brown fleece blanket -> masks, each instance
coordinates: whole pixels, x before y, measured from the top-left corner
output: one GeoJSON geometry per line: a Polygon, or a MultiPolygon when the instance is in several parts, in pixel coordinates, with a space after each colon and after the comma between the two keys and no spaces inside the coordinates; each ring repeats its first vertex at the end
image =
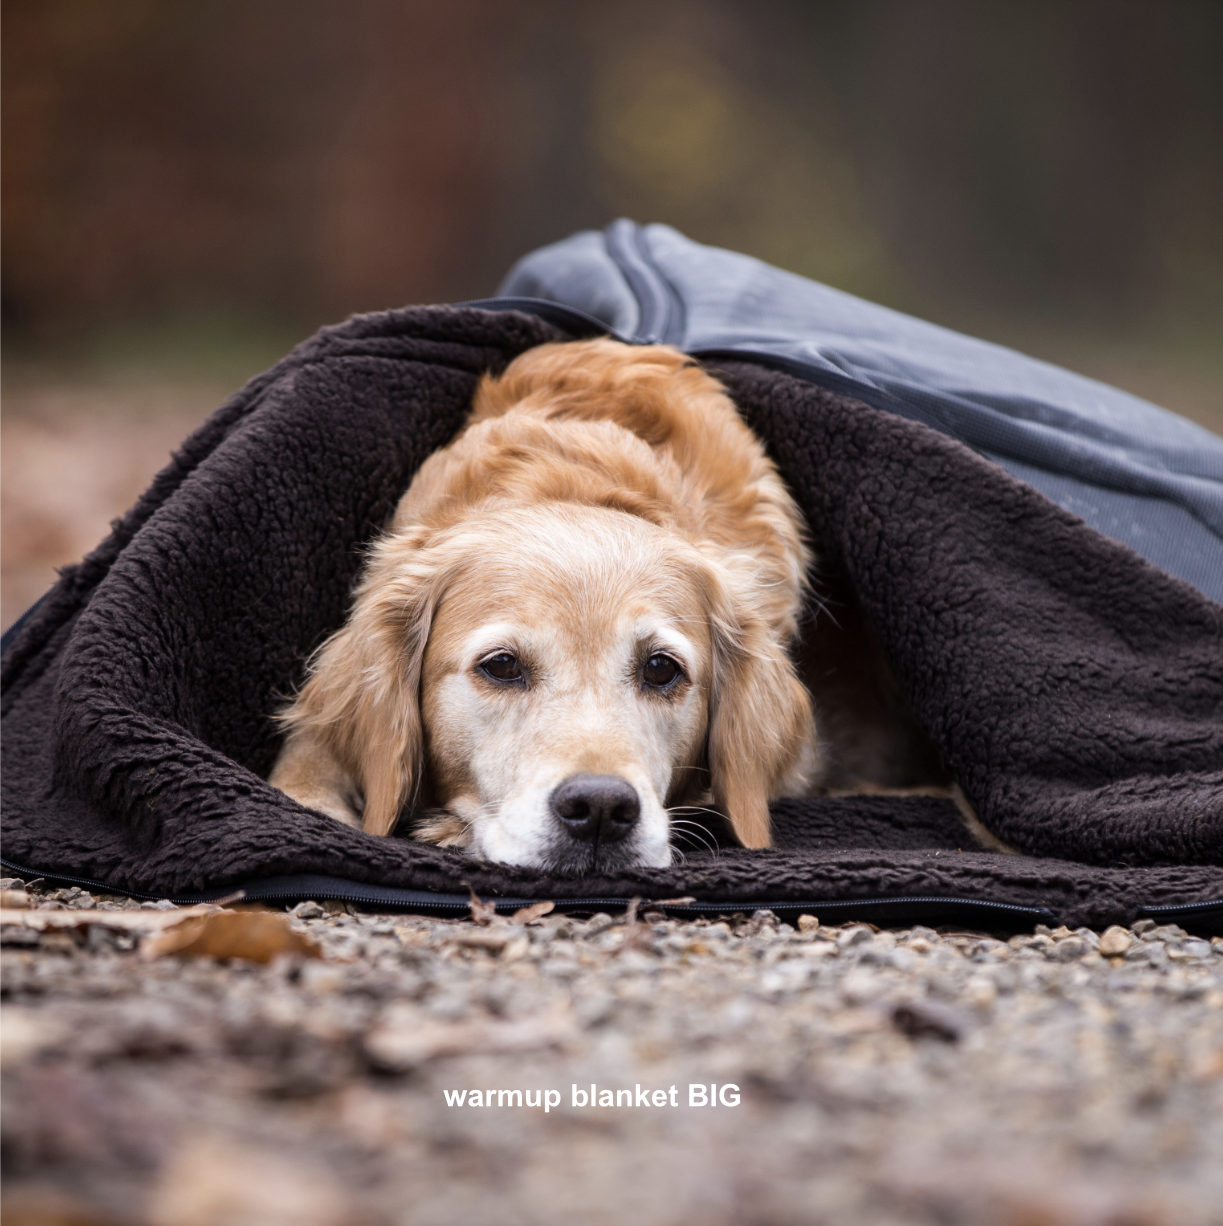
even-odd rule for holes
{"type": "Polygon", "coordinates": [[[712,908],[815,910],[837,903],[940,905],[1000,904],[1050,913],[1069,924],[1127,922],[1141,912],[1209,918],[1223,897],[1223,609],[944,435],[757,365],[729,364],[718,371],[748,421],[765,441],[810,522],[823,562],[850,582],[914,711],[987,827],[1023,855],[971,851],[951,804],[923,798],[870,797],[782,802],[775,810],[776,847],[689,855],[683,864],[595,878],[551,880],[534,870],[492,865],[406,839],[370,837],[299,806],[264,782],[279,746],[271,715],[299,680],[309,652],[343,621],[365,543],[383,526],[420,463],[461,427],[478,377],[539,342],[568,339],[555,325],[519,312],[437,307],[369,315],[323,331],[237,394],[197,431],[103,544],[64,576],[19,631],[3,662],[3,857],[9,867],[138,894],[181,898],[279,878],[279,895],[317,891],[321,875],[337,895],[417,905],[473,887],[483,895],[580,901],[691,896],[712,908]]]}

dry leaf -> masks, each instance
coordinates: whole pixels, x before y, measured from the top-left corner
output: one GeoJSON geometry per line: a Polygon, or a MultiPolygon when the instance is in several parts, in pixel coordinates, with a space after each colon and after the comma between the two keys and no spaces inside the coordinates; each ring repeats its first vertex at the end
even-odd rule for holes
{"type": "Polygon", "coordinates": [[[311,957],[321,957],[319,946],[310,938],[294,930],[285,915],[276,912],[252,911],[217,911],[188,918],[142,941],[141,956],[149,960],[168,954],[192,956],[209,956],[220,959],[240,958],[259,963],[266,963],[283,954],[296,954],[311,957]]]}
{"type": "Polygon", "coordinates": [[[153,932],[178,924],[188,917],[211,914],[217,911],[216,905],[206,905],[162,911],[146,910],[102,911],[97,909],[83,910],[30,910],[8,909],[0,910],[0,924],[21,926],[41,931],[49,929],[72,929],[98,926],[104,928],[129,932],[153,932]]]}
{"type": "Polygon", "coordinates": [[[541,901],[517,910],[512,917],[512,922],[516,924],[528,924],[552,912],[555,908],[555,903],[551,901],[541,901]]]}
{"type": "MultiPolygon", "coordinates": [[[[239,903],[245,898],[247,892],[243,889],[239,889],[211,901],[209,905],[216,907],[225,907],[239,903]]],[[[244,908],[267,909],[263,903],[248,903],[243,905],[244,908]]]]}
{"type": "Polygon", "coordinates": [[[482,901],[469,884],[471,918],[477,923],[486,926],[504,922],[497,914],[495,903],[482,901]]]}

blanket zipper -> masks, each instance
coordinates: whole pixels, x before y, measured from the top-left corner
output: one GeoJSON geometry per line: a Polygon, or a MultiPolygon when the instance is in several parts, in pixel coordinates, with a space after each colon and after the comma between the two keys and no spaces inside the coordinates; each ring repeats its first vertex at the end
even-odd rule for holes
{"type": "MultiPolygon", "coordinates": [[[[201,893],[166,895],[116,887],[104,882],[50,872],[42,873],[0,858],[0,866],[27,880],[40,879],[151,901],[163,898],[182,906],[209,902],[243,889],[246,901],[330,900],[442,915],[467,915],[471,907],[467,896],[371,885],[311,874],[270,878],[234,884],[201,893]]],[[[956,897],[920,895],[838,900],[699,900],[686,904],[662,904],[660,909],[681,919],[767,910],[788,918],[808,914],[867,919],[873,915],[885,924],[934,920],[940,915],[960,922],[970,917],[999,921],[998,927],[1029,927],[1037,922],[1056,923],[1056,916],[1046,908],[956,897]]],[[[587,897],[554,900],[558,912],[623,911],[633,899],[623,897],[587,897]]],[[[509,913],[540,900],[536,898],[488,898],[498,911],[509,913]]],[[[648,898],[641,905],[659,906],[648,898]]]]}

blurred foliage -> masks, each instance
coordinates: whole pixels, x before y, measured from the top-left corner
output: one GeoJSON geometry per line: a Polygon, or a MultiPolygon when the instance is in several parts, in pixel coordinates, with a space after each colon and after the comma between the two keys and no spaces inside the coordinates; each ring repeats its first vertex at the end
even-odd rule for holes
{"type": "Polygon", "coordinates": [[[748,251],[769,261],[866,294],[886,294],[889,288],[886,256],[876,225],[872,225],[860,176],[826,97],[805,116],[797,115],[780,100],[729,74],[713,57],[692,46],[677,42],[643,49],[631,47],[601,64],[590,108],[589,142],[593,158],[592,193],[612,213],[683,220],[680,228],[721,245],[748,251]]]}
{"type": "Polygon", "coordinates": [[[3,303],[10,351],[174,354],[177,335],[236,362],[245,332],[260,350],[350,311],[488,295],[519,253],[619,215],[668,222],[701,241],[717,243],[952,326],[1047,353],[1148,353],[1196,372],[1223,401],[1223,7],[1214,0],[710,0],[447,0],[216,0],[192,6],[165,0],[3,0],[3,303]]]}

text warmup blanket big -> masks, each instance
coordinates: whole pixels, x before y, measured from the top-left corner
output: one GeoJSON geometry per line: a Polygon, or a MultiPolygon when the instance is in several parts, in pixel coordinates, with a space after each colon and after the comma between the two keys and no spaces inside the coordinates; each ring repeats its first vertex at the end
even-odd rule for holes
{"type": "Polygon", "coordinates": [[[950,802],[914,796],[792,800],[775,806],[773,849],[692,854],[680,865],[585,879],[554,879],[400,838],[374,838],[299,806],[264,782],[279,747],[272,715],[300,680],[308,654],[344,620],[364,547],[385,523],[420,463],[461,428],[478,378],[534,344],[571,338],[543,319],[512,311],[433,307],[366,316],[324,331],[230,400],[194,434],[106,542],[64,577],[23,626],[3,663],[3,860],[12,867],[148,896],[186,898],[247,885],[253,896],[323,894],[423,906],[474,889],[484,897],[582,902],[687,897],[728,911],[759,907],[880,916],[995,914],[1000,925],[1051,916],[1073,925],[1131,921],[1140,912],[1209,918],[1223,894],[1223,607],[1076,519],[1032,488],[942,433],[758,365],[726,362],[716,370],[772,454],[808,518],[824,572],[850,584],[879,637],[904,693],[986,826],[1023,855],[974,851],[950,802]]]}

